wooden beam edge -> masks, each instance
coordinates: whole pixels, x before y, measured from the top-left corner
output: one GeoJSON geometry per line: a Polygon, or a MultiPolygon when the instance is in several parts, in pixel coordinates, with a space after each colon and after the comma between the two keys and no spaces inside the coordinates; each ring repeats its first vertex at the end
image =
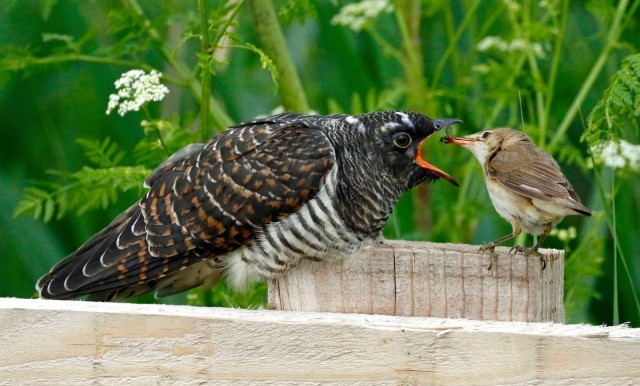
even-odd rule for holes
{"type": "Polygon", "coordinates": [[[399,384],[630,384],[640,380],[640,331],[623,325],[611,327],[546,323],[503,322],[416,317],[191,307],[185,306],[126,304],[19,299],[0,299],[0,384],[85,385],[95,384],[136,385],[177,383],[188,384],[232,384],[261,385],[267,382],[284,385],[305,384],[330,385],[399,384]]]}
{"type": "Polygon", "coordinates": [[[122,303],[108,303],[81,301],[69,301],[13,298],[0,298],[0,315],[6,310],[27,310],[49,312],[61,312],[99,314],[111,314],[130,315],[134,318],[142,315],[171,317],[193,319],[231,321],[237,320],[281,324],[291,324],[346,325],[368,329],[382,329],[392,331],[435,331],[462,330],[472,332],[484,332],[541,336],[600,338],[633,340],[640,344],[640,329],[632,328],[625,324],[614,326],[596,326],[584,324],[565,324],[546,322],[538,323],[516,322],[486,321],[463,319],[354,314],[237,309],[228,308],[122,303]]]}

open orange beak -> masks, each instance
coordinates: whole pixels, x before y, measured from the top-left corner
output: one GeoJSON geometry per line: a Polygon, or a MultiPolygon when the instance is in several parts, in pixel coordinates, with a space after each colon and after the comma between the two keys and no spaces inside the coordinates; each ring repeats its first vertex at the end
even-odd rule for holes
{"type": "MultiPolygon", "coordinates": [[[[460,186],[459,185],[456,180],[442,170],[431,164],[425,161],[421,153],[422,144],[428,137],[419,142],[418,149],[416,156],[416,163],[421,167],[430,171],[437,176],[446,180],[456,186],[460,186]]],[[[462,121],[458,119],[441,119],[437,120],[433,120],[433,124],[436,131],[456,123],[462,123],[462,121]]]]}

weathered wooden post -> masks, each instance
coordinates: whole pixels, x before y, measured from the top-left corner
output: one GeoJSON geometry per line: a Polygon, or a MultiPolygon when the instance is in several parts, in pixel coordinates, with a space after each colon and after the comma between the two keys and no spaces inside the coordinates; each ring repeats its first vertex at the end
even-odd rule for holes
{"type": "Polygon", "coordinates": [[[464,318],[483,320],[540,322],[564,322],[563,294],[564,252],[560,250],[541,249],[546,261],[545,269],[539,256],[509,255],[509,247],[496,247],[497,256],[492,260],[491,255],[478,253],[478,246],[469,245],[398,241],[388,241],[378,246],[362,250],[339,263],[331,264],[305,261],[282,277],[271,281],[269,287],[269,307],[276,310],[313,311],[409,316],[464,318]]]}

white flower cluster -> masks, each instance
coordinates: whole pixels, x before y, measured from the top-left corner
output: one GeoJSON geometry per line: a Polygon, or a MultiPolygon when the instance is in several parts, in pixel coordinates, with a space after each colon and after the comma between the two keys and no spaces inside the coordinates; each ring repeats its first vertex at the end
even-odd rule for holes
{"type": "Polygon", "coordinates": [[[348,4],[341,8],[338,14],[333,17],[331,23],[334,25],[339,25],[350,28],[354,31],[359,32],[369,22],[376,18],[383,12],[389,13],[393,11],[393,7],[388,0],[363,0],[363,1],[348,4]]]}
{"type": "Polygon", "coordinates": [[[633,170],[640,169],[640,145],[635,145],[623,140],[618,141],[612,141],[594,146],[591,150],[596,161],[614,169],[628,167],[633,170]]]}
{"type": "Polygon", "coordinates": [[[119,115],[124,116],[127,112],[138,111],[143,104],[152,101],[160,101],[168,94],[169,90],[166,86],[160,83],[161,73],[153,70],[148,74],[141,70],[131,70],[125,73],[115,82],[115,86],[117,93],[110,95],[106,114],[110,114],[113,110],[117,109],[119,115]]]}
{"type": "Polygon", "coordinates": [[[542,44],[538,43],[532,43],[520,38],[513,39],[509,42],[497,36],[487,36],[476,45],[476,49],[480,52],[485,52],[494,49],[503,52],[522,52],[529,48],[532,50],[536,57],[541,58],[545,58],[545,50],[542,44]]]}
{"type": "Polygon", "coordinates": [[[551,236],[555,236],[556,237],[560,240],[565,242],[568,241],[575,239],[577,236],[577,230],[575,227],[571,226],[569,228],[565,229],[554,228],[550,233],[551,236]]]}

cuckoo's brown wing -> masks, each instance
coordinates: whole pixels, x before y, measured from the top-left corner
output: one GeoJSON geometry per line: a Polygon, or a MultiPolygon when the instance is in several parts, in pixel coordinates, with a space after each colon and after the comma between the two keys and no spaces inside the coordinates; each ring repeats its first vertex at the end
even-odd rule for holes
{"type": "Polygon", "coordinates": [[[494,178],[504,186],[515,192],[528,197],[546,201],[552,201],[570,208],[584,215],[591,215],[590,210],[582,205],[577,194],[566,177],[561,171],[555,159],[529,142],[523,142],[517,146],[513,145],[508,149],[504,149],[498,152],[494,157],[490,158],[486,169],[489,176],[494,178]],[[527,167],[522,167],[523,163],[527,167]]]}
{"type": "Polygon", "coordinates": [[[157,168],[147,181],[150,189],[146,196],[56,266],[37,283],[42,297],[51,298],[68,298],[88,294],[99,294],[93,298],[109,300],[132,288],[125,296],[134,296],[162,288],[164,279],[181,270],[206,258],[223,266],[223,255],[254,241],[254,234],[266,224],[293,213],[318,192],[322,180],[334,162],[334,152],[327,139],[318,129],[308,127],[293,115],[281,115],[233,127],[216,137],[205,146],[187,151],[157,168]]]}

